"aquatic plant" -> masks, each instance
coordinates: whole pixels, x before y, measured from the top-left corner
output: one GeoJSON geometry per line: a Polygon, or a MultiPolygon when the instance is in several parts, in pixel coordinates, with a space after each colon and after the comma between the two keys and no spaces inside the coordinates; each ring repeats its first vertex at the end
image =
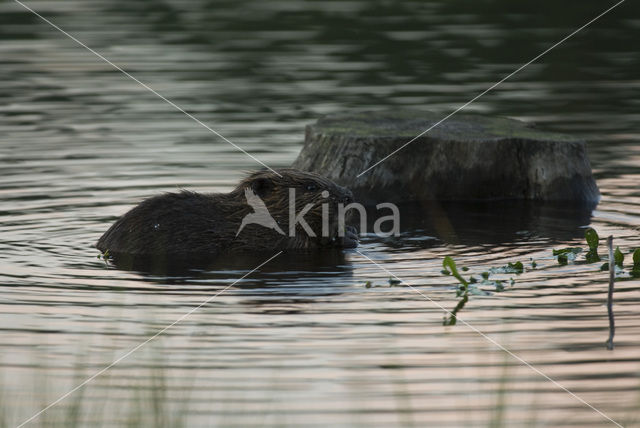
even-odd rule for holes
{"type": "Polygon", "coordinates": [[[636,278],[640,277],[640,248],[639,248],[634,251],[632,256],[633,264],[632,268],[631,273],[630,273],[632,277],[636,278]]]}
{"type": "Polygon", "coordinates": [[[398,286],[401,285],[401,281],[392,277],[390,277],[388,281],[390,287],[398,286]]]}
{"type": "MultiPolygon", "coordinates": [[[[403,286],[402,281],[391,277],[388,280],[388,286],[391,287],[396,287],[403,286]]],[[[380,287],[376,285],[371,281],[366,281],[364,285],[366,287],[364,288],[380,287]]]]}
{"type": "Polygon", "coordinates": [[[553,249],[552,254],[556,256],[557,260],[560,265],[567,265],[569,261],[574,261],[578,254],[582,252],[582,248],[578,247],[566,247],[568,248],[558,249],[559,250],[553,249]]]}
{"type": "Polygon", "coordinates": [[[585,232],[585,239],[589,247],[589,250],[586,255],[586,259],[588,263],[597,262],[601,260],[598,254],[599,237],[596,231],[592,228],[588,228],[585,232]]]}
{"type": "MultiPolygon", "coordinates": [[[[587,264],[598,262],[602,260],[598,253],[599,240],[600,240],[598,233],[592,227],[585,230],[585,239],[589,248],[585,256],[585,260],[587,264]]],[[[552,253],[557,259],[559,265],[565,265],[576,260],[577,256],[584,250],[579,247],[568,247],[561,249],[553,249],[552,253]]],[[[625,256],[618,245],[613,253],[614,264],[618,274],[622,271],[625,256]]],[[[634,264],[630,273],[632,277],[640,277],[640,249],[637,249],[633,252],[634,264]]],[[[600,271],[609,271],[609,263],[606,262],[601,265],[600,271]]]]}
{"type": "MultiPolygon", "coordinates": [[[[456,297],[462,297],[454,309],[450,312],[450,316],[444,318],[443,325],[456,325],[457,313],[464,307],[468,300],[470,294],[477,295],[488,295],[492,293],[479,288],[479,286],[492,286],[496,292],[504,292],[506,280],[489,280],[491,274],[499,274],[514,273],[518,275],[524,272],[524,266],[522,262],[518,261],[514,263],[509,262],[508,264],[500,267],[494,267],[481,273],[479,278],[471,275],[467,281],[458,271],[455,262],[450,256],[446,256],[443,261],[443,270],[441,271],[443,275],[450,275],[456,278],[460,283],[456,291],[456,297]]],[[[512,287],[516,282],[513,278],[509,278],[509,283],[512,287]]],[[[461,271],[468,271],[468,267],[462,267],[461,271]]]]}
{"type": "MultiPolygon", "coordinates": [[[[614,267],[616,271],[616,275],[623,272],[624,262],[625,257],[623,252],[620,249],[617,245],[613,255],[614,267]]],[[[630,274],[635,277],[634,272],[638,272],[637,264],[634,258],[634,263],[631,270],[630,274]]],[[[609,264],[610,263],[606,262],[601,265],[600,270],[603,271],[609,271],[609,264]]],[[[635,258],[635,251],[632,257],[635,258]]],[[[637,257],[640,258],[640,256],[637,257]]]]}
{"type": "Polygon", "coordinates": [[[108,268],[108,261],[112,259],[112,257],[110,254],[108,249],[103,253],[101,253],[97,255],[97,259],[102,259],[105,263],[105,264],[108,268]]]}
{"type": "Polygon", "coordinates": [[[453,275],[460,283],[465,290],[468,289],[469,282],[466,280],[458,273],[456,265],[454,260],[450,256],[446,256],[443,261],[443,270],[450,273],[447,274],[453,275]]]}
{"type": "Polygon", "coordinates": [[[458,297],[462,296],[462,298],[453,310],[449,313],[449,317],[444,316],[443,325],[455,325],[457,321],[457,314],[465,305],[468,301],[469,289],[469,283],[459,274],[454,260],[450,256],[446,256],[443,261],[443,269],[455,277],[461,283],[456,292],[456,296],[458,297]]]}
{"type": "Polygon", "coordinates": [[[614,264],[621,268],[623,267],[624,258],[624,254],[621,251],[619,247],[620,246],[617,246],[614,252],[614,264]]]}
{"type": "Polygon", "coordinates": [[[490,272],[493,273],[511,273],[520,274],[524,272],[524,266],[522,262],[518,261],[514,263],[509,262],[507,265],[495,268],[490,268],[490,272]]]}
{"type": "MultiPolygon", "coordinates": [[[[461,298],[455,308],[444,317],[443,325],[456,325],[458,312],[463,309],[469,299],[469,295],[488,295],[492,293],[486,290],[487,285],[493,287],[495,292],[501,292],[505,290],[505,285],[515,286],[516,280],[512,277],[507,280],[490,279],[491,274],[514,274],[519,275],[525,272],[524,264],[520,261],[509,262],[505,265],[497,267],[492,267],[478,275],[470,275],[468,279],[462,276],[455,262],[451,256],[444,256],[441,273],[447,276],[453,276],[460,283],[456,289],[456,297],[461,298]]],[[[598,251],[600,238],[594,228],[588,228],[585,232],[585,239],[588,246],[588,250],[585,256],[585,260],[588,264],[597,262],[601,260],[598,251]]],[[[565,265],[576,260],[577,256],[583,252],[583,247],[567,247],[552,250],[552,254],[556,257],[559,265],[565,265]]],[[[640,248],[633,251],[633,265],[630,275],[634,277],[640,277],[640,248]]],[[[616,275],[622,271],[624,255],[618,246],[613,254],[616,275]]],[[[393,277],[388,280],[389,287],[401,286],[401,281],[393,277]]],[[[538,266],[536,261],[531,258],[531,270],[538,266]]],[[[370,281],[366,281],[365,287],[370,288],[376,286],[370,281]]],[[[601,265],[601,270],[608,270],[608,263],[601,265]]],[[[469,268],[465,266],[459,269],[463,272],[468,272],[469,268]]]]}

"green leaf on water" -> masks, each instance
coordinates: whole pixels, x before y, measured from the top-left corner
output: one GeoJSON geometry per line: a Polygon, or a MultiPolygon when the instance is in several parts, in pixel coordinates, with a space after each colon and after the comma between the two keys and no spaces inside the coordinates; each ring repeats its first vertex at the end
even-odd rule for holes
{"type": "Polygon", "coordinates": [[[456,265],[454,261],[450,256],[446,256],[443,261],[443,268],[451,272],[451,273],[461,284],[465,286],[465,288],[468,287],[468,282],[458,273],[456,265]]]}
{"type": "Polygon", "coordinates": [[[599,242],[599,237],[596,231],[592,228],[588,228],[585,232],[585,238],[589,247],[589,250],[586,255],[586,262],[591,263],[597,262],[601,260],[598,254],[597,249],[599,242]]]}
{"type": "Polygon", "coordinates": [[[600,268],[601,271],[608,271],[609,269],[609,263],[607,262],[608,263],[603,263],[600,268]]]}
{"type": "Polygon", "coordinates": [[[486,296],[491,295],[491,293],[487,291],[480,289],[479,287],[470,285],[470,287],[468,291],[468,294],[473,295],[477,295],[486,296]]]}
{"type": "Polygon", "coordinates": [[[490,274],[490,273],[485,271],[484,273],[483,271],[481,275],[484,280],[487,280],[489,278],[490,274]]]}
{"type": "Polygon", "coordinates": [[[516,274],[520,274],[524,272],[524,267],[522,262],[518,262],[512,263],[510,262],[506,265],[499,267],[490,268],[488,272],[495,274],[510,274],[514,273],[516,274]]]}
{"type": "Polygon", "coordinates": [[[640,271],[640,247],[633,252],[632,260],[633,258],[633,266],[632,270],[635,271],[640,271]]]}
{"type": "Polygon", "coordinates": [[[393,278],[389,278],[388,282],[391,287],[400,285],[401,283],[401,281],[393,278]]]}
{"type": "Polygon", "coordinates": [[[583,248],[577,247],[568,247],[561,249],[553,249],[553,255],[557,257],[558,263],[561,265],[567,265],[569,261],[575,260],[577,254],[581,253],[583,248]]]}
{"type": "Polygon", "coordinates": [[[599,237],[596,231],[592,228],[588,228],[585,232],[585,238],[589,247],[590,252],[597,253],[597,249],[599,242],[599,237]]]}
{"type": "Polygon", "coordinates": [[[594,252],[590,251],[585,255],[587,263],[592,263],[599,262],[601,259],[597,253],[592,253],[594,252]]]}
{"type": "Polygon", "coordinates": [[[633,264],[631,272],[631,276],[635,278],[639,278],[640,276],[640,247],[633,252],[632,260],[633,258],[633,264]]]}
{"type": "Polygon", "coordinates": [[[616,249],[614,252],[614,261],[617,266],[622,267],[623,267],[624,256],[622,252],[620,251],[619,247],[616,247],[616,249]]]}
{"type": "Polygon", "coordinates": [[[367,288],[371,288],[372,286],[372,285],[371,281],[366,281],[365,286],[367,288]]]}
{"type": "Polygon", "coordinates": [[[575,255],[581,252],[582,252],[582,248],[578,247],[566,247],[568,248],[558,249],[559,250],[553,249],[553,254],[554,256],[571,254],[575,255]]]}
{"type": "Polygon", "coordinates": [[[524,270],[524,268],[522,262],[519,261],[515,263],[508,263],[508,265],[507,267],[513,270],[513,273],[519,274],[523,272],[524,270]]]}

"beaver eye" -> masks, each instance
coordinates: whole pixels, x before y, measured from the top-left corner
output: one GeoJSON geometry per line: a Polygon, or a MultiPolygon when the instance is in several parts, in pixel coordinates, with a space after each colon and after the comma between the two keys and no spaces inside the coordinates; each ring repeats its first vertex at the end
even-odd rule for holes
{"type": "Polygon", "coordinates": [[[306,190],[312,192],[317,190],[317,185],[313,184],[309,184],[306,186],[306,190]]]}

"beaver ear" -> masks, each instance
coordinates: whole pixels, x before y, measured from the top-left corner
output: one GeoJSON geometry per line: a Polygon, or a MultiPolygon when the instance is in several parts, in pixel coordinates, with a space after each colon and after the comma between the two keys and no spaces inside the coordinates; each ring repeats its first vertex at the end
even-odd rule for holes
{"type": "Polygon", "coordinates": [[[266,196],[273,187],[273,183],[267,178],[261,177],[255,179],[251,184],[252,189],[255,194],[262,198],[266,196]]]}

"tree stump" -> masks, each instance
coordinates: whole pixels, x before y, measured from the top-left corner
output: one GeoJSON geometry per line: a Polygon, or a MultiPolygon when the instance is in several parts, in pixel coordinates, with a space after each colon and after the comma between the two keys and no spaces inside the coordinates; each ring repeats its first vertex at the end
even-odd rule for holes
{"type": "Polygon", "coordinates": [[[364,171],[436,123],[443,116],[432,112],[405,110],[391,110],[329,115],[306,127],[305,145],[292,167],[321,174],[351,189],[361,202],[404,202],[426,200],[496,200],[513,199],[597,203],[599,192],[591,171],[585,141],[567,135],[542,131],[527,123],[507,118],[460,114],[446,120],[368,171],[364,171]]]}

